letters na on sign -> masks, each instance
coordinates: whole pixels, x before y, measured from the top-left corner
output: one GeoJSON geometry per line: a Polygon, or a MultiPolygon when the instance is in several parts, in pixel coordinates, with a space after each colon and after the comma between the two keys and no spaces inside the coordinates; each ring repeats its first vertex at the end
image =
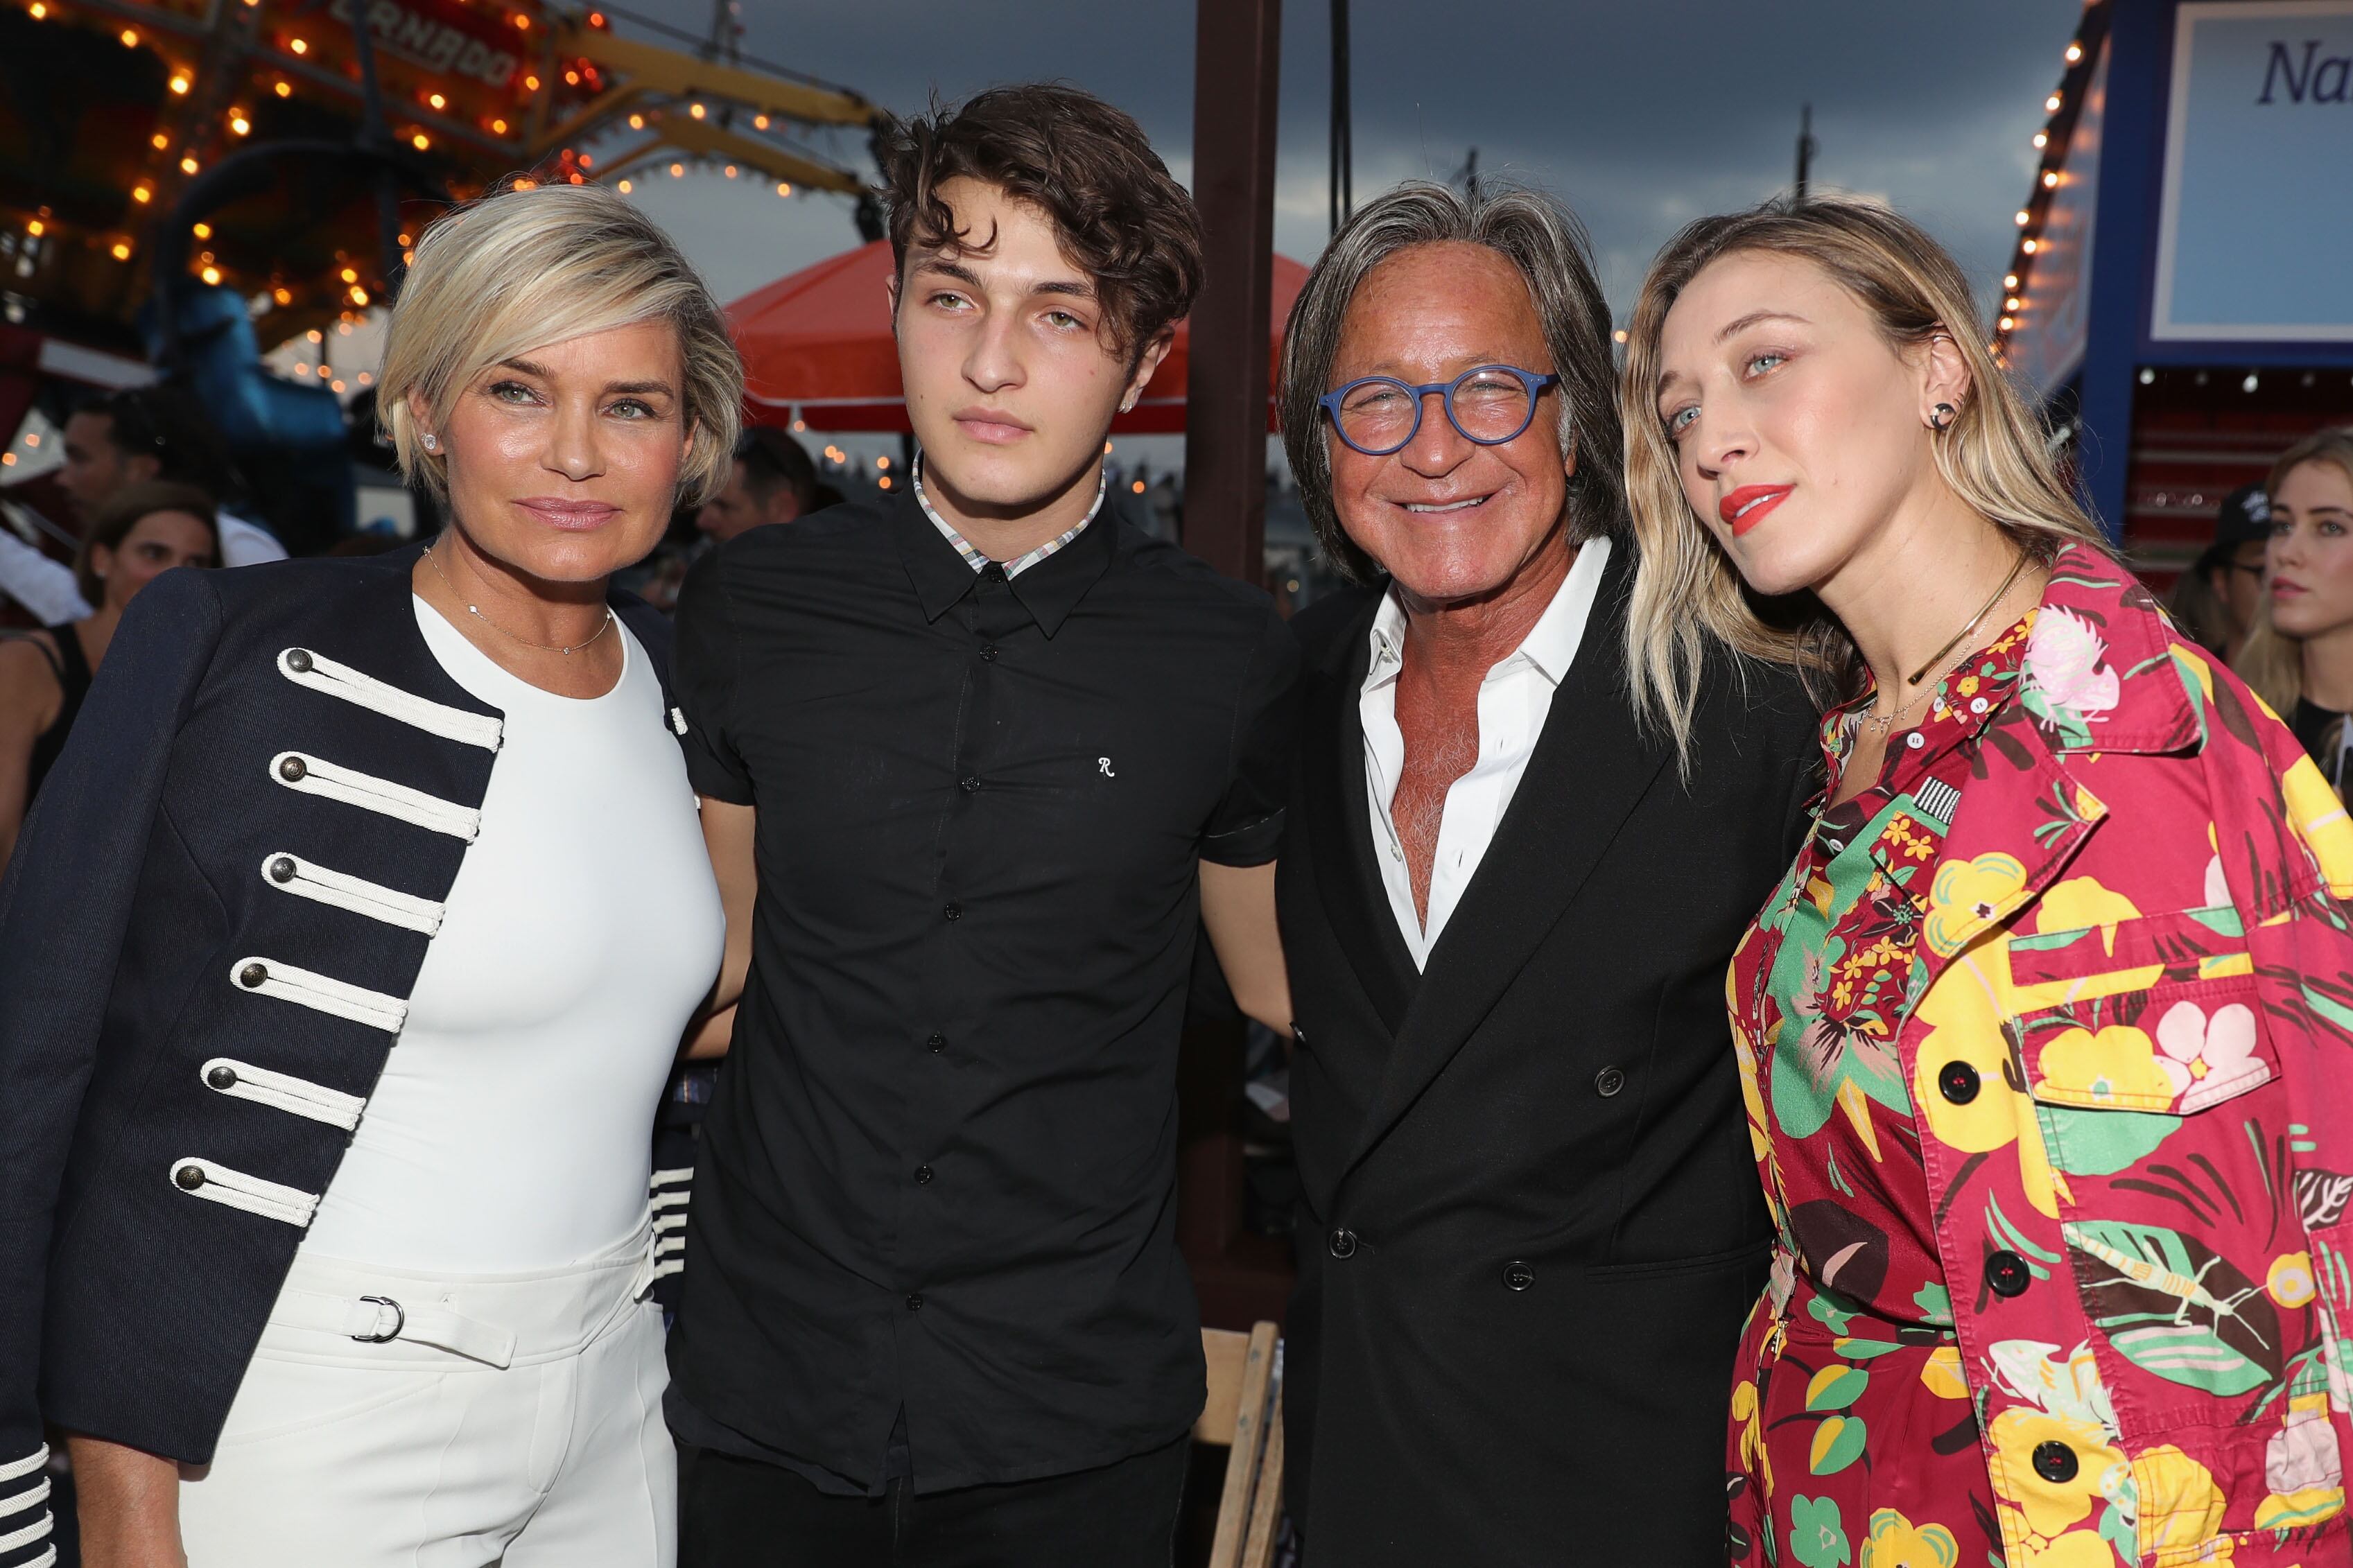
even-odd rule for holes
{"type": "MultiPolygon", "coordinates": [[[[375,41],[380,48],[423,68],[496,89],[510,84],[521,61],[476,30],[476,18],[427,0],[365,0],[366,15],[375,41]]],[[[332,0],[328,14],[349,26],[352,21],[355,0],[332,0]]]]}
{"type": "Polygon", "coordinates": [[[2149,337],[2162,341],[2353,342],[2353,290],[2345,286],[2342,258],[2353,251],[2353,205],[2337,196],[2337,172],[2353,161],[2353,0],[2192,0],[2178,8],[2149,337]]]}

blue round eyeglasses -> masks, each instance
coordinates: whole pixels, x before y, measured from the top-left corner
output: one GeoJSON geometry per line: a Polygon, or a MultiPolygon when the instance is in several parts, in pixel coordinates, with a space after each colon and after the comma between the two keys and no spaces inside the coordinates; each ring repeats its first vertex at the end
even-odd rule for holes
{"type": "Polygon", "coordinates": [[[1392,377],[1370,376],[1351,381],[1317,400],[1343,441],[1362,455],[1382,458],[1402,449],[1413,440],[1421,426],[1424,399],[1439,395],[1449,422],[1466,440],[1491,447],[1515,440],[1531,424],[1541,394],[1559,382],[1558,375],[1495,363],[1472,367],[1449,382],[1415,385],[1392,377]]]}

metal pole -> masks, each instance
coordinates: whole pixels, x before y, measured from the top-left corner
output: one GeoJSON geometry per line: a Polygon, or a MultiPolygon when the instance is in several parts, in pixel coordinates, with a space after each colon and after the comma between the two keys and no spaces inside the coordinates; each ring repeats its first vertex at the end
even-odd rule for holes
{"type": "Polygon", "coordinates": [[[1331,0],[1331,168],[1330,227],[1334,233],[1353,213],[1352,165],[1353,162],[1349,22],[1350,0],[1331,0]]]}
{"type": "Polygon", "coordinates": [[[1818,145],[1810,131],[1810,103],[1801,106],[1801,130],[1798,140],[1795,192],[1796,200],[1805,201],[1809,192],[1810,163],[1818,145]]]}
{"type": "Polygon", "coordinates": [[[1263,577],[1262,546],[1269,392],[1274,170],[1281,0],[1198,0],[1196,110],[1194,120],[1194,195],[1205,231],[1206,280],[1190,319],[1183,539],[1187,548],[1222,572],[1255,584],[1263,577]]]}

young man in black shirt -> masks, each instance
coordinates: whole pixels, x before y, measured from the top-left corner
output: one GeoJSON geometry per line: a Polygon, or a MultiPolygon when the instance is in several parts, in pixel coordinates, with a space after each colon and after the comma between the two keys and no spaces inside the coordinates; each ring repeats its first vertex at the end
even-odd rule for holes
{"type": "Polygon", "coordinates": [[[1245,1008],[1282,1026],[1289,1008],[1271,906],[1296,652],[1270,602],[1124,521],[1104,496],[1105,433],[1158,368],[1201,276],[1191,204],[1127,116],[1071,89],[1026,86],[902,127],[885,147],[899,355],[921,457],[908,489],[744,534],[698,563],[681,599],[678,670],[693,779],[730,916],[723,1000],[742,989],[730,1066],[705,1123],[667,1410],[690,1455],[681,1508],[686,1568],[1166,1567],[1203,1372],[1194,1294],[1173,1238],[1176,1053],[1198,911],[1245,1008]]]}

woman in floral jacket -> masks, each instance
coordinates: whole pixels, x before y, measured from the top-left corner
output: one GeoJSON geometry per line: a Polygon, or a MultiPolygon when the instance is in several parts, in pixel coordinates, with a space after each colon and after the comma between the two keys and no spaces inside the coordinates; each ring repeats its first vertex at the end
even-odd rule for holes
{"type": "Polygon", "coordinates": [[[1961,273],[1926,235],[1883,209],[1838,201],[1779,205],[1691,226],[1654,262],[1630,331],[1626,392],[1630,479],[1642,560],[1630,632],[1641,700],[1674,730],[1709,642],[1806,668],[1833,704],[1820,731],[1828,775],[1813,836],[1736,955],[1728,991],[1757,1156],[1781,1247],[1734,1373],[1728,1457],[1732,1561],[1833,1568],[2346,1564],[2344,1328],[2353,1316],[2353,825],[2287,730],[2228,672],[2170,626],[2146,589],[2117,564],[2048,468],[2039,428],[1989,357],[1961,273]]]}

